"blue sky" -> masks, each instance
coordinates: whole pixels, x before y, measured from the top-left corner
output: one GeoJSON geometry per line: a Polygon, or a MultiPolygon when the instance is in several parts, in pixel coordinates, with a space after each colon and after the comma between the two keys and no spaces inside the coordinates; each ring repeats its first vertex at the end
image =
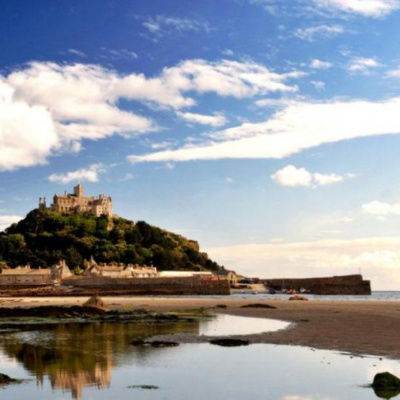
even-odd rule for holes
{"type": "Polygon", "coordinates": [[[17,0],[0,5],[0,228],[4,228],[37,206],[37,197],[70,191],[79,180],[90,194],[111,194],[116,214],[135,220],[142,220],[200,241],[202,249],[217,261],[244,274],[263,277],[316,276],[359,273],[372,280],[373,289],[400,289],[400,46],[400,0],[295,0],[143,1],[101,0],[71,1],[17,0]]]}

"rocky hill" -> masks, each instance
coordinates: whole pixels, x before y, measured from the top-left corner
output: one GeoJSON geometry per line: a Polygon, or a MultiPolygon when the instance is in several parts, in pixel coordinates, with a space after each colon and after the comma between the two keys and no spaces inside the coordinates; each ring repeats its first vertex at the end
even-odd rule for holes
{"type": "Polygon", "coordinates": [[[160,270],[216,270],[223,268],[208,258],[207,254],[199,251],[198,243],[171,232],[150,225],[143,221],[134,222],[121,218],[112,218],[105,216],[98,217],[80,214],[64,214],[36,209],[32,211],[21,221],[12,225],[0,234],[0,261],[11,266],[23,265],[29,263],[34,267],[43,266],[49,266],[61,259],[65,259],[71,268],[82,266],[84,261],[93,256],[97,262],[118,262],[145,265],[153,264],[160,270]]]}

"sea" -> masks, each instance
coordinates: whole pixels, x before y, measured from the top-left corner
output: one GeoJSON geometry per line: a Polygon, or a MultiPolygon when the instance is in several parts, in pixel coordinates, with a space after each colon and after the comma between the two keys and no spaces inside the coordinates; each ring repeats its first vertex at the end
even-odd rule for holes
{"type": "MultiPolygon", "coordinates": [[[[400,291],[372,291],[372,295],[321,295],[305,294],[301,296],[303,296],[310,300],[345,301],[400,301],[400,291]]],[[[283,299],[281,300],[289,299],[292,295],[278,293],[274,294],[270,294],[267,292],[256,292],[248,291],[242,293],[238,292],[231,295],[231,297],[239,298],[252,299],[283,299]]]]}

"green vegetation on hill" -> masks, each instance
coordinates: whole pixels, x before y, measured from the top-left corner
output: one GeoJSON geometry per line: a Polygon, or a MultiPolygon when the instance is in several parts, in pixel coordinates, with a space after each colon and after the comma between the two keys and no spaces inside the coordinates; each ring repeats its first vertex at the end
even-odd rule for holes
{"type": "Polygon", "coordinates": [[[11,266],[23,265],[29,263],[34,267],[41,266],[49,266],[57,262],[61,259],[65,259],[70,267],[82,266],[85,259],[89,260],[92,255],[97,262],[117,262],[145,265],[153,264],[160,270],[216,270],[221,268],[218,264],[210,260],[206,253],[199,252],[198,244],[181,236],[150,225],[143,221],[134,222],[121,218],[109,218],[105,216],[98,217],[80,214],[64,214],[48,211],[36,210],[31,211],[22,221],[12,225],[0,234],[0,260],[11,266]]]}

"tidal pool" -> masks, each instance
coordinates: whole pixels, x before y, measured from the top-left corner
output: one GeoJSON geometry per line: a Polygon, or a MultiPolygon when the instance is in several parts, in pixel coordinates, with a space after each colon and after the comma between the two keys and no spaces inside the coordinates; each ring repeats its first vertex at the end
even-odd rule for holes
{"type": "MultiPolygon", "coordinates": [[[[174,348],[135,347],[129,344],[138,337],[170,333],[215,334],[221,330],[212,328],[212,333],[206,333],[210,326],[210,321],[193,323],[181,322],[172,324],[118,323],[64,324],[38,327],[21,332],[9,333],[0,336],[0,371],[15,378],[30,379],[24,383],[0,388],[0,396],[14,400],[39,399],[77,399],[194,400],[215,399],[244,400],[248,399],[285,400],[346,400],[377,399],[372,389],[361,387],[371,382],[375,373],[385,371],[400,375],[400,362],[367,357],[363,358],[300,347],[258,344],[237,348],[223,348],[206,344],[184,344],[174,348]]],[[[250,318],[231,319],[218,316],[225,326],[243,324],[256,326],[262,320],[250,318]]],[[[264,326],[256,332],[266,331],[264,326]]]]}
{"type": "Polygon", "coordinates": [[[287,328],[291,323],[271,319],[243,317],[223,314],[217,316],[217,317],[201,323],[199,327],[199,332],[201,335],[212,336],[243,335],[256,334],[266,332],[271,332],[287,328]]]}

